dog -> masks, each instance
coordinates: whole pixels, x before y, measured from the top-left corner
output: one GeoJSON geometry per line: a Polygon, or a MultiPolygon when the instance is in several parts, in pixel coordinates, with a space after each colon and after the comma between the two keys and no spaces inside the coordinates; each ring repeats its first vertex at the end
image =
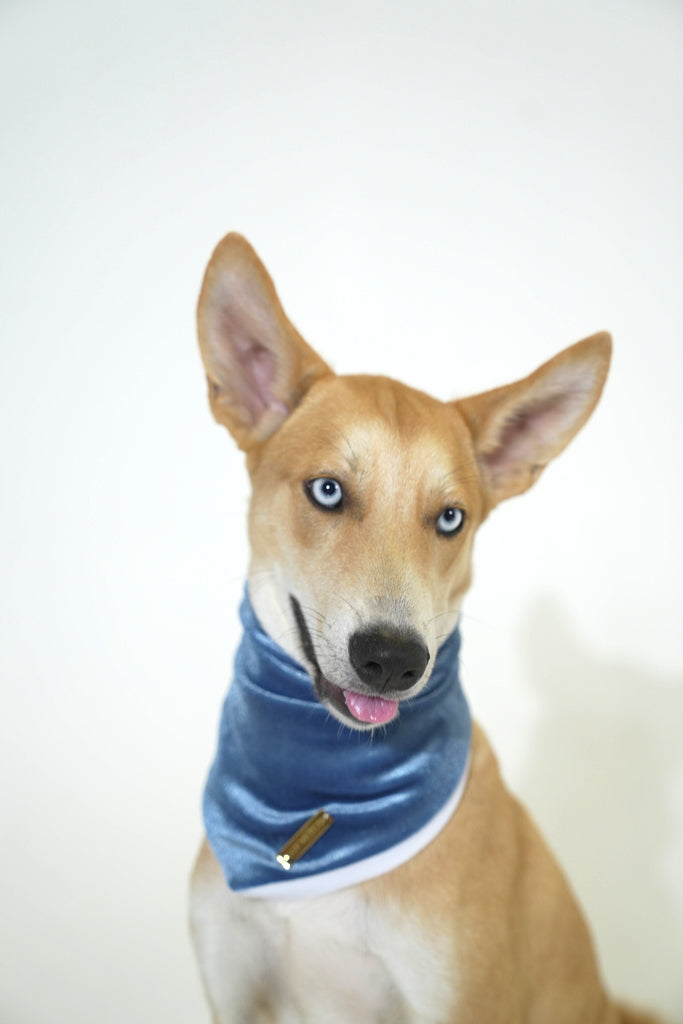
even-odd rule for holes
{"type": "Polygon", "coordinates": [[[603,986],[589,930],[561,871],[525,810],[507,790],[482,728],[472,721],[457,676],[460,607],[471,580],[472,548],[477,528],[501,501],[526,491],[585,423],[600,398],[611,358],[611,336],[600,332],[564,350],[523,380],[471,397],[445,403],[386,377],[337,376],[288,321],[266,269],[244,237],[232,232],[218,244],[207,267],[198,304],[198,332],[212,413],[244,451],[252,488],[249,516],[250,564],[242,617],[245,631],[221,722],[220,744],[203,799],[207,832],[191,880],[190,925],[203,983],[215,1024],[643,1024],[656,1019],[613,1003],[603,986]]]}

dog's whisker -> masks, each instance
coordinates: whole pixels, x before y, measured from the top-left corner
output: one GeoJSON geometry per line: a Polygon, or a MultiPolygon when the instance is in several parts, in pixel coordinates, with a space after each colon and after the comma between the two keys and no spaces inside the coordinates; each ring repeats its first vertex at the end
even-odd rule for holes
{"type": "Polygon", "coordinates": [[[345,596],[341,594],[336,591],[333,591],[333,596],[337,599],[343,602],[348,605],[351,610],[359,619],[362,618],[361,614],[358,610],[349,599],[345,596]]]}

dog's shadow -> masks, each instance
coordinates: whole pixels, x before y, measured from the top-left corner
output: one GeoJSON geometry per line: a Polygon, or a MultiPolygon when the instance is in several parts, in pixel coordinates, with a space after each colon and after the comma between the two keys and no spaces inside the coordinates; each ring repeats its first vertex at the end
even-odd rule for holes
{"type": "Polygon", "coordinates": [[[676,793],[683,778],[683,680],[662,678],[643,666],[603,659],[586,651],[557,599],[544,597],[530,607],[522,628],[522,654],[526,677],[540,702],[540,718],[525,754],[519,788],[563,864],[591,920],[608,982],[623,995],[650,999],[661,1006],[663,996],[678,1015],[683,1008],[683,984],[679,968],[683,960],[683,827],[676,815],[676,793]]]}

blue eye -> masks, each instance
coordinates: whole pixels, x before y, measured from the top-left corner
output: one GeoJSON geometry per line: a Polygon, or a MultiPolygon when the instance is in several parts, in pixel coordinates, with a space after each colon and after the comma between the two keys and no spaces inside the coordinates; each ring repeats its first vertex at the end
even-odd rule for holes
{"type": "Polygon", "coordinates": [[[335,479],[326,477],[312,479],[306,485],[307,491],[312,501],[321,508],[325,510],[339,510],[342,504],[343,496],[341,485],[335,479]]]}
{"type": "Polygon", "coordinates": [[[449,507],[444,510],[438,518],[436,524],[437,532],[448,537],[458,533],[463,527],[465,520],[465,514],[462,509],[455,507],[449,507]]]}

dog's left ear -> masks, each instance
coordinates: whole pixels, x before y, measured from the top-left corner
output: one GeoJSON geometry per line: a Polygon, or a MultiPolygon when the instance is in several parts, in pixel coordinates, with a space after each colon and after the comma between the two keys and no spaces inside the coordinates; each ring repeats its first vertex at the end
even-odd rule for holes
{"type": "Polygon", "coordinates": [[[455,402],[470,429],[490,509],[502,500],[527,490],[552,458],[559,454],[588,419],[599,399],[608,371],[611,354],[611,336],[602,331],[566,349],[521,381],[455,402]]]}
{"type": "Polygon", "coordinates": [[[208,382],[210,407],[216,420],[226,426],[242,449],[248,451],[274,433],[316,380],[333,372],[296,331],[282,308],[270,276],[249,243],[240,234],[230,233],[218,244],[207,267],[200,295],[197,314],[199,342],[208,382]]]}

